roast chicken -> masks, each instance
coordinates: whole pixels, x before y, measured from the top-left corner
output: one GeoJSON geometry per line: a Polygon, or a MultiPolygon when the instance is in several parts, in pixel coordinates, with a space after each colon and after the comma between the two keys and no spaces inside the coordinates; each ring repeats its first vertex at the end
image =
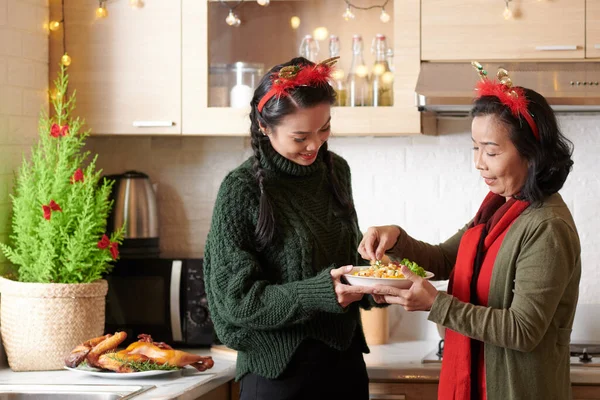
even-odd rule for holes
{"type": "Polygon", "coordinates": [[[117,332],[113,335],[109,334],[91,339],[75,347],[65,360],[65,365],[72,368],[76,367],[85,360],[90,366],[122,373],[136,372],[135,364],[140,362],[161,365],[167,364],[173,367],[184,367],[189,365],[200,371],[204,371],[213,367],[214,362],[210,356],[201,356],[177,350],[162,342],[154,342],[150,335],[142,334],[138,336],[138,341],[131,344],[124,350],[116,351],[117,347],[127,338],[126,332],[117,332]]]}

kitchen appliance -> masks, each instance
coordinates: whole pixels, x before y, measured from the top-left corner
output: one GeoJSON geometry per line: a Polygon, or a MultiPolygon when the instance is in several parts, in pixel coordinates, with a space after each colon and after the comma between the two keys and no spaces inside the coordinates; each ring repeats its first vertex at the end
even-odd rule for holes
{"type": "Polygon", "coordinates": [[[119,249],[121,258],[157,256],[159,252],[159,228],[157,202],[154,189],[147,174],[136,171],[128,171],[122,174],[106,176],[115,181],[111,194],[111,198],[114,202],[113,207],[108,219],[108,231],[113,232],[125,225],[124,240],[119,249]]]}
{"type": "MultiPolygon", "coordinates": [[[[587,367],[600,368],[600,344],[587,343],[572,343],[570,346],[570,365],[573,367],[587,367]]],[[[437,348],[430,351],[422,360],[423,364],[441,363],[443,358],[444,342],[444,338],[438,342],[437,348]]]]}
{"type": "Polygon", "coordinates": [[[126,345],[136,340],[139,334],[150,334],[155,341],[194,347],[210,346],[214,339],[214,331],[212,321],[209,314],[203,278],[203,260],[199,258],[151,258],[120,259],[106,278],[108,282],[108,292],[106,302],[106,317],[105,332],[125,331],[128,336],[126,345]]]}
{"type": "MultiPolygon", "coordinates": [[[[487,62],[481,63],[491,78],[495,78],[498,67],[506,68],[514,84],[532,89],[543,95],[555,111],[566,112],[600,111],[600,62],[487,62]]],[[[420,111],[430,111],[439,115],[454,116],[467,116],[473,102],[473,90],[479,78],[469,61],[463,62],[422,62],[416,89],[416,105],[420,111]]]]}

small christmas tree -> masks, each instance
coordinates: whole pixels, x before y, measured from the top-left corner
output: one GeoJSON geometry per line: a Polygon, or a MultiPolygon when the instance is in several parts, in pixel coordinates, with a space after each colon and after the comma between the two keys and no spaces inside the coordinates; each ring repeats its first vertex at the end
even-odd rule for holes
{"type": "Polygon", "coordinates": [[[101,278],[112,267],[110,263],[118,258],[118,245],[122,242],[123,228],[113,233],[109,238],[105,233],[108,215],[112,206],[109,196],[114,182],[106,179],[100,184],[102,170],[96,171],[97,154],[85,168],[82,163],[91,155],[89,151],[82,152],[89,131],[83,131],[80,119],[71,117],[75,104],[75,93],[67,98],[68,75],[63,65],[55,82],[56,91],[52,98],[55,115],[51,117],[42,112],[39,127],[40,138],[37,146],[33,148],[30,161],[24,158],[15,180],[14,193],[11,197],[13,208],[11,246],[0,243],[0,248],[8,259],[17,267],[18,280],[24,282],[55,283],[89,283],[101,278]]]}

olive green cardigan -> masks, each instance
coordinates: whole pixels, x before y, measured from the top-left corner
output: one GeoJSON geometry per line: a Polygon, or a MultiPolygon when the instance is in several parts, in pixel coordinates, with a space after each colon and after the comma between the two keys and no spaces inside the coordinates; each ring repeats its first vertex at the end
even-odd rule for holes
{"type": "MultiPolygon", "coordinates": [[[[529,207],[511,226],[505,237],[495,260],[487,307],[479,306],[459,301],[449,294],[440,292],[431,308],[429,320],[484,343],[487,395],[488,400],[571,399],[569,351],[570,337],[578,296],[581,267],[579,238],[570,212],[559,194],[553,194],[539,207],[529,207]]],[[[397,243],[388,253],[394,258],[408,257],[434,273],[438,279],[447,279],[455,263],[460,241],[467,225],[447,241],[436,246],[415,240],[402,230],[397,243]]]]}

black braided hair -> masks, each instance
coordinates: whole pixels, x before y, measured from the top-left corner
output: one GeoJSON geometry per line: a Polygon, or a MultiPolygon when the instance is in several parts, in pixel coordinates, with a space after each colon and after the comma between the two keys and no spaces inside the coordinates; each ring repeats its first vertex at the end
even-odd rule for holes
{"type": "MultiPolygon", "coordinates": [[[[309,108],[323,103],[334,104],[336,99],[335,90],[329,85],[315,87],[309,86],[301,86],[288,91],[288,95],[280,98],[271,98],[264,106],[261,113],[257,108],[258,104],[262,98],[271,88],[271,76],[282,68],[291,65],[297,65],[310,66],[314,64],[305,58],[299,57],[273,67],[261,80],[250,103],[251,107],[250,117],[251,123],[250,131],[251,143],[254,154],[253,172],[260,190],[260,200],[258,220],[255,233],[257,246],[260,251],[271,243],[275,235],[276,223],[272,204],[265,186],[265,173],[261,166],[261,151],[264,146],[271,146],[267,136],[262,132],[261,127],[273,129],[279,125],[284,117],[293,113],[299,108],[309,108]]],[[[334,173],[332,156],[324,143],[324,161],[327,167],[329,182],[334,196],[342,211],[342,216],[349,217],[354,214],[354,207],[349,198],[349,194],[342,190],[334,173]]]]}

